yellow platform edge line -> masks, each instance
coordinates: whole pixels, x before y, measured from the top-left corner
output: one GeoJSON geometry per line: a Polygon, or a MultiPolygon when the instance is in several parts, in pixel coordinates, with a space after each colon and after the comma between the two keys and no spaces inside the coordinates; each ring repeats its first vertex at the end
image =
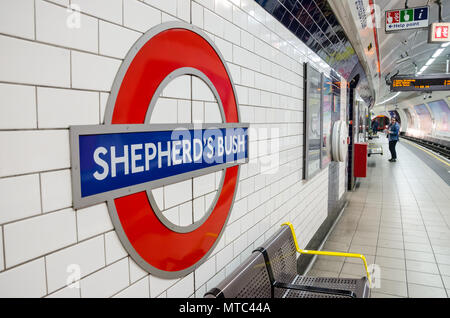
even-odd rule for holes
{"type": "Polygon", "coordinates": [[[450,164],[437,156],[429,151],[423,148],[418,146],[411,142],[405,139],[402,139],[402,141],[404,141],[420,150],[421,150],[438,160],[446,165],[450,167],[450,164]]]}

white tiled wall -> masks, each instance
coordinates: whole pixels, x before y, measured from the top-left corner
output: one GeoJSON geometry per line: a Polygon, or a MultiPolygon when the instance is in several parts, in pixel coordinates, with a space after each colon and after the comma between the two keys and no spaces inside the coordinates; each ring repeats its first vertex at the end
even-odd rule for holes
{"type": "MultiPolygon", "coordinates": [[[[28,296],[37,297],[200,297],[239,265],[255,247],[262,243],[285,221],[294,222],[302,247],[307,244],[327,215],[328,171],[324,171],[308,183],[302,182],[303,124],[303,62],[309,61],[324,72],[328,72],[325,64],[278,22],[251,0],[70,0],[75,11],[68,10],[69,0],[0,0],[0,297],[28,296]],[[251,122],[251,162],[242,167],[234,206],[224,235],[209,259],[194,272],[183,278],[168,280],[149,275],[136,265],[120,244],[109,216],[106,203],[76,211],[72,208],[68,126],[102,123],[106,103],[113,81],[125,55],[136,39],[150,28],[164,21],[183,20],[202,28],[219,48],[227,63],[236,86],[242,122],[251,122]],[[265,174],[268,157],[277,162],[275,173],[265,174]],[[266,143],[278,145],[271,153],[263,150],[266,143]]],[[[221,122],[215,97],[199,79],[186,77],[176,80],[166,89],[158,102],[176,118],[163,111],[154,112],[153,122],[221,122]]],[[[177,208],[177,220],[183,225],[182,211],[193,211],[193,218],[198,220],[214,198],[221,172],[196,179],[188,185],[179,184],[153,191],[159,206],[167,210],[177,208]]]]}

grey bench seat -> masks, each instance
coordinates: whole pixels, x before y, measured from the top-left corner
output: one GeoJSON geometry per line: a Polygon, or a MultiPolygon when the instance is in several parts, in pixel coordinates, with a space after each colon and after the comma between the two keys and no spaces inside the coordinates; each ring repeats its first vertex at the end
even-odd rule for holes
{"type": "Polygon", "coordinates": [[[293,289],[287,290],[286,294],[284,298],[365,298],[369,296],[364,293],[368,292],[367,285],[367,281],[365,278],[361,279],[341,278],[330,278],[314,277],[298,276],[294,282],[295,285],[311,286],[326,289],[330,289],[334,291],[341,290],[351,293],[343,294],[334,293],[330,294],[300,291],[293,289]]]}
{"type": "Polygon", "coordinates": [[[370,292],[366,276],[360,279],[340,278],[326,278],[301,276],[297,272],[297,249],[289,227],[284,225],[270,239],[257,249],[237,268],[218,285],[204,295],[208,298],[365,298],[369,297],[370,292]]]}

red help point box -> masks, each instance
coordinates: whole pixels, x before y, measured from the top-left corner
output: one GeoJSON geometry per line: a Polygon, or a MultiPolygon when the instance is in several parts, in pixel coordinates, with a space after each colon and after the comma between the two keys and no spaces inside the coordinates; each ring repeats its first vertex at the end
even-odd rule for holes
{"type": "Polygon", "coordinates": [[[359,178],[365,178],[367,177],[368,145],[367,143],[356,143],[354,146],[354,177],[359,178]]]}

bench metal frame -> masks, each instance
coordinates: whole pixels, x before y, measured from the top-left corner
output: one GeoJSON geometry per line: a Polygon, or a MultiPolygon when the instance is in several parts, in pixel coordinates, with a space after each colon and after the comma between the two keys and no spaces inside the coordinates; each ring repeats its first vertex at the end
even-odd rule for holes
{"type": "Polygon", "coordinates": [[[254,250],[250,257],[214,288],[204,295],[208,298],[304,298],[308,297],[321,298],[365,298],[369,296],[370,275],[367,267],[367,263],[363,255],[358,254],[301,250],[298,245],[292,223],[285,223],[273,236],[260,247],[254,250]],[[367,276],[360,279],[330,278],[310,277],[298,275],[297,270],[297,253],[301,254],[334,256],[360,258],[364,263],[367,276]]]}

